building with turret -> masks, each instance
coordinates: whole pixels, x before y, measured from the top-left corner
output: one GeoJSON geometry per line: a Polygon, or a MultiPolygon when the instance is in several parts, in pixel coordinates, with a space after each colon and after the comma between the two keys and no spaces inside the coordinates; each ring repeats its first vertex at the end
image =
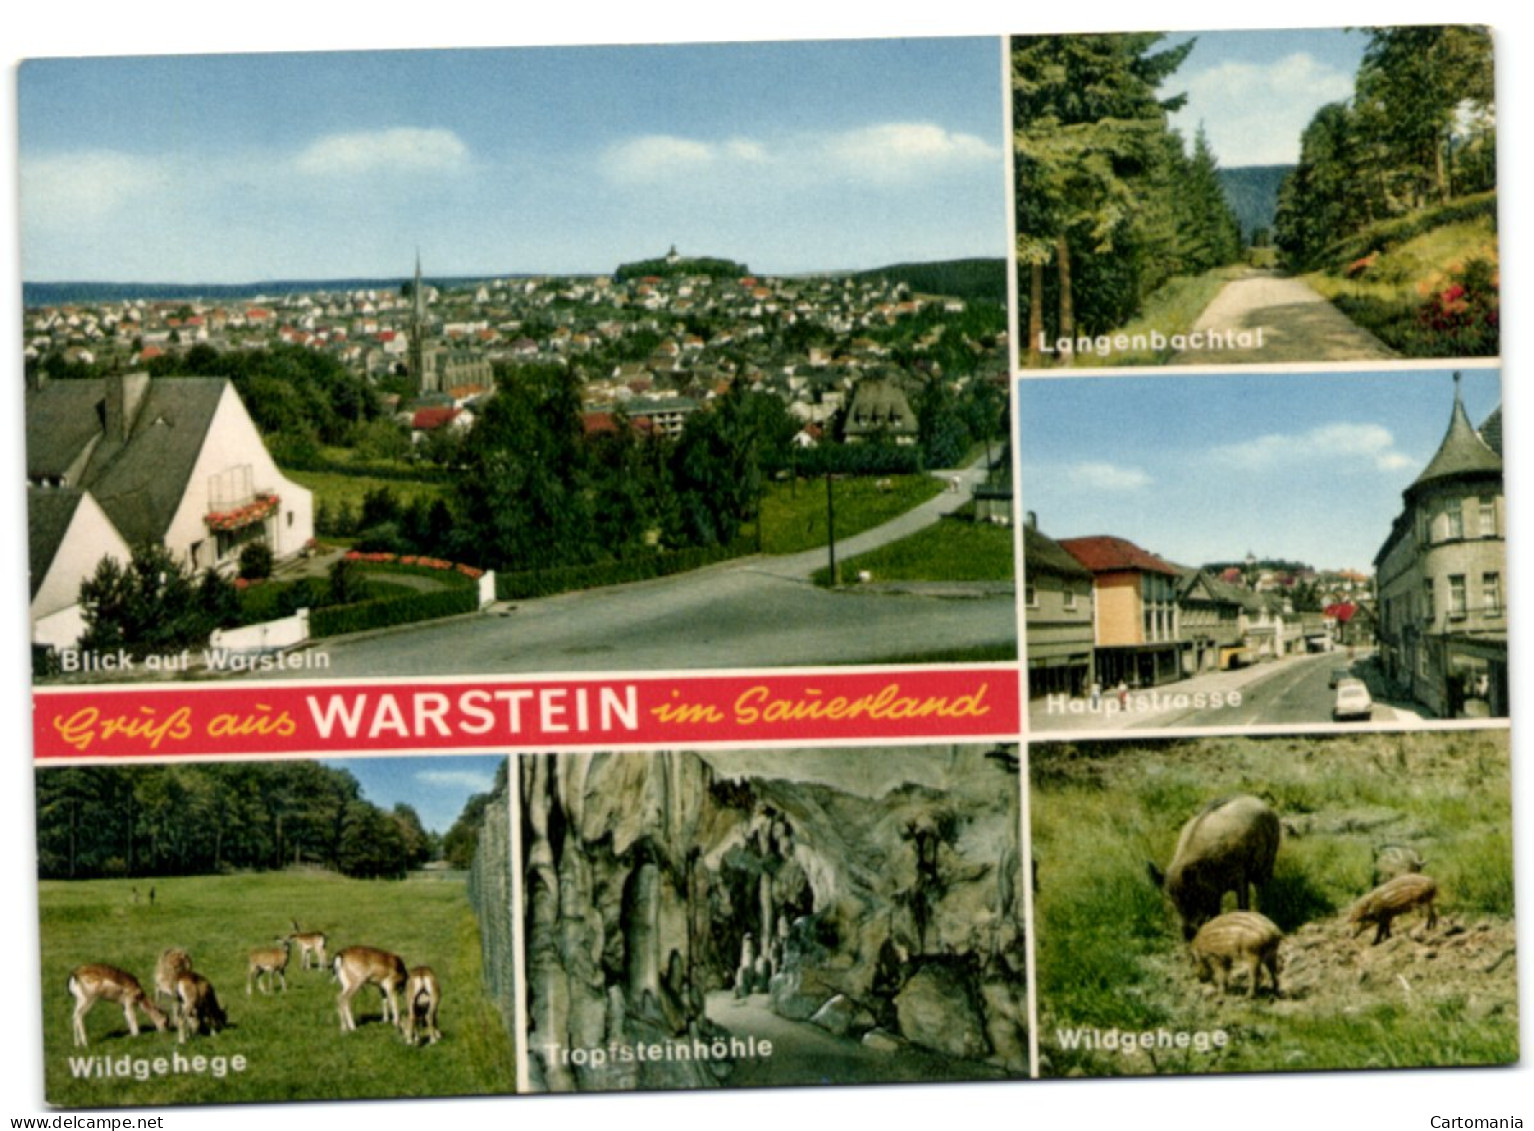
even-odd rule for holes
{"type": "Polygon", "coordinates": [[[1505,525],[1500,408],[1477,430],[1463,406],[1456,373],[1454,402],[1448,429],[1435,455],[1403,494],[1403,508],[1374,560],[1378,589],[1378,658],[1386,677],[1439,717],[1506,716],[1508,708],[1505,525]]]}

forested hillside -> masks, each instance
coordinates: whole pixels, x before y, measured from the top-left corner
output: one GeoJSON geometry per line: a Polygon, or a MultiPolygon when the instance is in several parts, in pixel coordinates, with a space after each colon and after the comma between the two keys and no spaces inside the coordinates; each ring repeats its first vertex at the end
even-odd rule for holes
{"type": "Polygon", "coordinates": [[[1266,165],[1262,166],[1248,166],[1219,170],[1219,179],[1228,203],[1240,226],[1243,240],[1247,243],[1260,242],[1264,236],[1270,237],[1277,209],[1280,188],[1285,178],[1293,169],[1293,165],[1266,165]]]}
{"type": "Polygon", "coordinates": [[[858,280],[886,280],[893,283],[906,283],[914,292],[1006,303],[1006,263],[1003,259],[973,258],[938,262],[898,264],[857,273],[853,277],[858,280]]]}

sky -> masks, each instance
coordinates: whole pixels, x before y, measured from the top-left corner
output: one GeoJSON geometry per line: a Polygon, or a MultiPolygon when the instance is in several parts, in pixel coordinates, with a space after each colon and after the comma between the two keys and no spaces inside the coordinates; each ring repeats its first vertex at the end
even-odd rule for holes
{"type": "Polygon", "coordinates": [[[489,792],[504,756],[466,756],[434,755],[417,757],[381,757],[321,760],[327,767],[348,771],[357,779],[365,799],[384,810],[392,810],[397,803],[403,802],[413,807],[427,830],[441,834],[447,832],[472,794],[489,792]]]}
{"type": "Polygon", "coordinates": [[[419,247],[428,275],[609,272],[621,262],[678,251],[733,258],[764,274],[866,268],[897,262],[1007,253],[1000,39],[951,37],[826,42],[35,59],[21,64],[18,95],[22,276],[26,281],[217,282],[405,276],[419,247]]]}
{"type": "MultiPolygon", "coordinates": [[[[1385,373],[1361,372],[1027,379],[1018,383],[1022,509],[1036,513],[1039,530],[1053,539],[1108,534],[1124,538],[1172,562],[1190,566],[1255,556],[1304,561],[1319,569],[1351,569],[1373,573],[1372,561],[1401,509],[1401,494],[1438,450],[1451,418],[1454,389],[1450,370],[1398,370],[1385,373]]],[[[1472,423],[1479,426],[1501,400],[1497,370],[1463,371],[1462,395],[1472,423]]]]}
{"type": "MultiPolygon", "coordinates": [[[[1221,167],[1297,163],[1302,132],[1320,106],[1352,97],[1355,72],[1367,42],[1367,32],[1330,29],[1204,32],[1196,33],[1194,49],[1160,89],[1163,97],[1186,93],[1187,105],[1170,119],[1190,145],[1201,123],[1221,167]]],[[[1187,33],[1167,37],[1166,46],[1187,42],[1187,33]]]]}

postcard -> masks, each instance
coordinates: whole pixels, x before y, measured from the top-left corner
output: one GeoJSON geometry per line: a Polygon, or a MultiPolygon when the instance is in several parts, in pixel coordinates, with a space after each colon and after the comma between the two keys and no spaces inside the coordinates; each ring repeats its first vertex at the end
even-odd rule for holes
{"type": "Polygon", "coordinates": [[[1496,105],[1489,29],[1462,25],[28,59],[18,72],[22,335],[43,1072],[48,1103],[67,1108],[937,1082],[1498,1065],[1518,1060],[1508,613],[1496,105]]]}

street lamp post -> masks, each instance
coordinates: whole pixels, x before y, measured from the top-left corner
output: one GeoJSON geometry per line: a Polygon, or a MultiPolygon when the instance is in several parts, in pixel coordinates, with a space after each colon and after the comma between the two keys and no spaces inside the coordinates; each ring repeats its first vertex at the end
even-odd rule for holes
{"type": "Polygon", "coordinates": [[[838,584],[835,544],[834,519],[834,498],[832,473],[828,468],[826,476],[827,524],[830,583],[833,588],[838,584]]]}

